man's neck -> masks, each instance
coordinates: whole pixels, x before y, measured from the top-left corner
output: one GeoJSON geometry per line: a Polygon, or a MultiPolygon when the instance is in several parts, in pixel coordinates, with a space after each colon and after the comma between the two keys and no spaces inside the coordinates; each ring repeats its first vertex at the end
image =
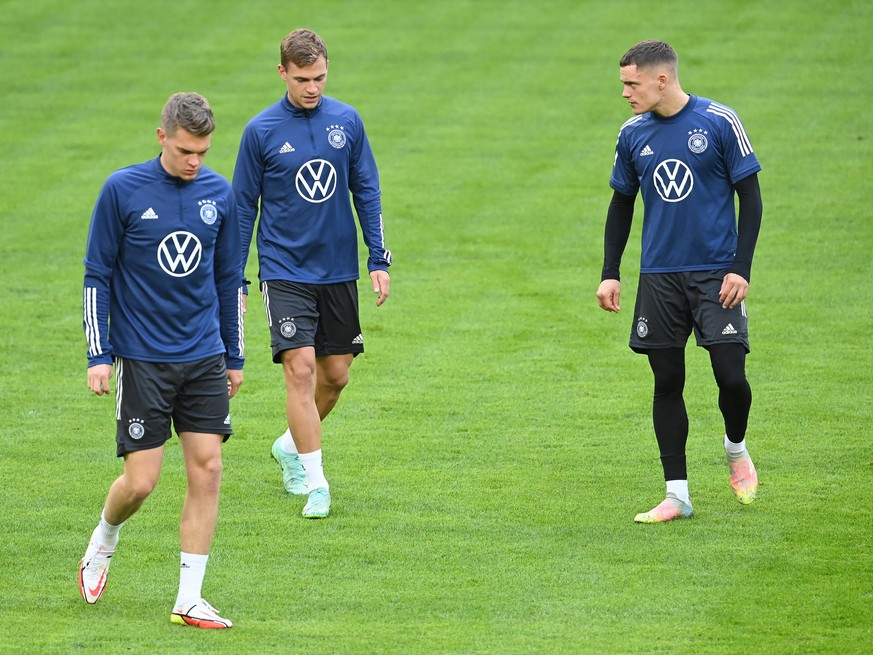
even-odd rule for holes
{"type": "Polygon", "coordinates": [[[690,96],[679,88],[675,93],[671,93],[669,96],[664,98],[655,111],[658,116],[662,118],[669,118],[679,113],[687,104],[690,100],[690,96]]]}

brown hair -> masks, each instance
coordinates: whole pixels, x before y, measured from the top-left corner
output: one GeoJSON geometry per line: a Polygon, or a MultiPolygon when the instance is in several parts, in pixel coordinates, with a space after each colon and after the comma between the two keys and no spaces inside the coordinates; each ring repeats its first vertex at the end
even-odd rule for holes
{"type": "Polygon", "coordinates": [[[297,29],[286,36],[283,40],[280,47],[280,55],[282,66],[286,68],[290,62],[299,68],[314,64],[319,57],[324,57],[326,62],[328,58],[327,48],[323,40],[313,31],[306,29],[297,29]]]}
{"type": "Polygon", "coordinates": [[[668,43],[658,40],[645,40],[631,47],[623,56],[620,61],[620,67],[634,65],[638,68],[651,68],[660,65],[667,65],[676,71],[678,67],[678,56],[676,52],[668,43]]]}

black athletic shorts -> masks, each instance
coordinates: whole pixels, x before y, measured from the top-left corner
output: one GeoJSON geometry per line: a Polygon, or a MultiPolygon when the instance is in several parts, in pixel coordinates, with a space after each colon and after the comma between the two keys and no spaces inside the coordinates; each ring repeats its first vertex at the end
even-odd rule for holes
{"type": "Polygon", "coordinates": [[[302,347],[314,347],[316,356],[351,354],[356,355],[364,351],[359,315],[357,286],[356,281],[319,285],[276,280],[269,280],[261,283],[261,289],[271,336],[271,345],[274,363],[281,363],[281,352],[302,347]]]}
{"type": "Polygon", "coordinates": [[[644,353],[651,349],[684,348],[693,328],[698,346],[705,347],[719,343],[741,343],[749,353],[748,323],[745,300],[733,308],[723,309],[718,297],[727,270],[645,274],[641,274],[639,282],[629,345],[635,352],[644,353]]]}
{"type": "Polygon", "coordinates": [[[225,435],[225,442],[232,432],[229,410],[228,382],[224,354],[219,354],[199,361],[183,363],[158,363],[116,358],[116,387],[117,453],[119,457],[128,452],[160,447],[171,438],[171,419],[176,432],[190,432],[225,435]]]}

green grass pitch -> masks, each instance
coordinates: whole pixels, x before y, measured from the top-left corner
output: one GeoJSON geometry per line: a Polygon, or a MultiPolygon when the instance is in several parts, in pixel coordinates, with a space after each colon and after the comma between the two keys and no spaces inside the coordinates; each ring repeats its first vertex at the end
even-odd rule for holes
{"type": "Polygon", "coordinates": [[[873,133],[870,126],[870,3],[846,0],[654,2],[385,0],[294,3],[177,0],[146,2],[0,1],[0,181],[0,345],[3,349],[0,382],[0,652],[17,654],[256,653],[569,653],[861,653],[873,645],[873,449],[871,445],[873,290],[873,133]],[[230,178],[243,124],[284,92],[276,70],[280,38],[303,25],[324,35],[332,56],[327,92],[359,108],[381,168],[386,233],[395,257],[390,301],[378,310],[365,283],[360,285],[367,352],[352,367],[352,381],[325,427],[325,455],[336,509],[327,521],[299,519],[301,503],[284,495],[269,445],[283,429],[281,374],[270,361],[266,326],[256,293],[247,320],[246,382],[232,406],[237,433],[227,444],[220,520],[203,592],[236,626],[223,634],[179,628],[168,621],[178,582],[178,514],[185,485],[178,439],[168,445],[163,477],[143,509],[124,529],[106,595],[97,606],[86,606],[76,590],[76,565],[119,465],[114,455],[112,401],[87,392],[81,314],[82,261],[91,208],[108,173],[159,153],[154,132],[163,103],[173,91],[199,91],[213,103],[219,125],[206,164],[230,178]],[[624,309],[617,318],[595,306],[616,131],[630,114],[620,95],[618,60],[627,47],[644,38],[664,38],[677,47],[684,90],[728,103],[743,119],[759,158],[765,211],[748,301],[753,339],[747,370],[755,394],[748,440],[762,479],[759,502],[743,508],[730,495],[712,377],[704,351],[688,345],[689,469],[697,517],[674,525],[638,526],[631,518],[661,500],[663,485],[650,419],[650,371],[626,346],[639,254],[640,209],[624,262],[624,309]]]}

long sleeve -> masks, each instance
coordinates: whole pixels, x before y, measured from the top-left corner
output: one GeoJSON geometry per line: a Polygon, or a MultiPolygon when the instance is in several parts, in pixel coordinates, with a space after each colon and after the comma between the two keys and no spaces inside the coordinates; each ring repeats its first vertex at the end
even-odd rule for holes
{"type": "Polygon", "coordinates": [[[734,262],[728,271],[739,275],[749,282],[753,256],[762,220],[763,206],[757,173],[752,174],[733,185],[739,199],[738,226],[738,240],[734,262]]]}
{"type": "Polygon", "coordinates": [[[630,196],[614,191],[607,213],[604,238],[604,260],[601,280],[611,279],[620,280],[620,265],[623,253],[628,241],[631,229],[636,195],[630,196]]]}
{"type": "Polygon", "coordinates": [[[214,273],[219,303],[219,316],[221,337],[226,349],[226,362],[229,369],[239,370],[243,368],[245,354],[244,341],[244,328],[242,306],[242,296],[244,289],[244,266],[240,259],[241,245],[240,229],[235,198],[233,193],[229,192],[227,201],[228,213],[222,224],[217,237],[215,251],[214,273]]]}
{"type": "Polygon", "coordinates": [[[233,190],[237,205],[237,215],[240,235],[241,255],[241,270],[245,272],[256,220],[258,216],[259,203],[262,193],[262,181],[264,173],[264,165],[257,133],[250,124],[244,131],[242,136],[232,182],[233,190]]]}
{"type": "Polygon", "coordinates": [[[109,327],[110,281],[124,230],[122,215],[118,203],[117,190],[108,180],[98,197],[92,216],[86,248],[83,305],[83,325],[88,345],[88,367],[100,364],[113,364],[113,353],[108,339],[109,327]]]}
{"type": "Polygon", "coordinates": [[[350,161],[349,186],[362,232],[364,242],[369,251],[368,270],[387,270],[392,262],[391,252],[386,248],[381,203],[381,193],[377,166],[369,142],[362,124],[359,123],[360,135],[350,161]]]}

